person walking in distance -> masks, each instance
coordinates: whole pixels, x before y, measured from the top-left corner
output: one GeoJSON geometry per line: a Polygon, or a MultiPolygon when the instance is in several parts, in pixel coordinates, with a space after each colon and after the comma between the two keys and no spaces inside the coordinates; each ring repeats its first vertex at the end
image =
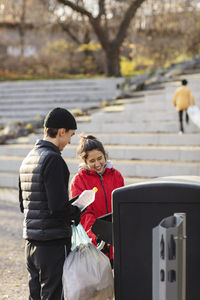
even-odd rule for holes
{"type": "Polygon", "coordinates": [[[29,276],[29,300],[58,300],[63,299],[62,290],[62,275],[64,262],[66,255],[70,252],[71,244],[71,223],[73,219],[76,226],[80,221],[80,211],[78,207],[72,205],[69,200],[68,193],[69,170],[64,160],[61,155],[61,152],[67,144],[70,144],[71,138],[75,133],[77,126],[75,119],[69,111],[63,108],[56,108],[48,113],[44,121],[44,138],[37,141],[35,145],[23,161],[19,173],[19,199],[21,211],[24,213],[23,237],[26,241],[25,248],[26,263],[29,276]]]}
{"type": "Polygon", "coordinates": [[[191,89],[187,87],[187,83],[188,83],[186,79],[183,79],[182,82],[182,86],[178,88],[175,92],[173,99],[173,104],[176,108],[178,112],[179,118],[179,126],[180,130],[179,132],[180,134],[184,133],[183,120],[183,114],[185,110],[185,117],[186,123],[189,123],[189,117],[187,111],[188,107],[195,104],[195,102],[191,89]]]}

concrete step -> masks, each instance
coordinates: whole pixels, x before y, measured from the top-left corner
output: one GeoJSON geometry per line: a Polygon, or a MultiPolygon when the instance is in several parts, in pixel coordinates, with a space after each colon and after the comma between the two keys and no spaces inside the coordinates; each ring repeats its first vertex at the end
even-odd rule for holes
{"type": "MultiPolygon", "coordinates": [[[[14,197],[18,200],[18,190],[17,192],[18,186],[18,184],[19,174],[15,172],[7,173],[9,172],[0,172],[0,200],[4,200],[8,199],[9,200],[11,190],[15,190],[16,191],[15,194],[17,197],[14,197]],[[8,188],[8,192],[6,193],[6,191],[8,188]],[[7,194],[7,196],[6,196],[3,194],[7,194]],[[9,194],[9,198],[8,196],[9,194]]],[[[149,180],[149,178],[145,178],[141,177],[140,178],[136,177],[124,177],[125,186],[126,185],[128,185],[140,182],[149,180]]],[[[71,174],[70,176],[69,183],[69,185],[71,181],[75,174],[71,174]]]]}
{"type": "MultiPolygon", "coordinates": [[[[13,173],[8,173],[0,172],[0,200],[3,201],[18,201],[19,197],[18,192],[18,184],[19,174],[17,173],[11,172],[13,173]]],[[[141,178],[133,177],[134,178],[128,177],[124,177],[124,181],[125,185],[128,185],[145,181],[149,180],[149,178],[145,178],[139,177],[141,178]]],[[[71,181],[74,175],[75,174],[71,174],[69,181],[69,185],[71,181]]]]}
{"type": "Polygon", "coordinates": [[[66,97],[58,98],[59,97],[50,96],[49,98],[45,99],[44,98],[34,99],[34,103],[32,99],[27,98],[24,100],[20,98],[20,99],[14,101],[8,99],[4,102],[0,104],[3,112],[6,112],[7,110],[12,111],[14,108],[17,112],[18,111],[22,110],[20,106],[23,105],[23,111],[25,111],[32,108],[36,110],[37,108],[37,113],[39,113],[40,109],[43,109],[50,106],[54,105],[54,108],[57,104],[57,106],[72,107],[79,107],[79,104],[82,105],[90,104],[91,106],[99,104],[104,98],[100,97],[101,98],[94,98],[93,96],[80,99],[73,99],[71,96],[70,99],[66,99],[66,97]],[[86,100],[89,103],[85,103],[86,100]]]}
{"type": "Polygon", "coordinates": [[[96,78],[98,79],[66,80],[26,81],[10,82],[0,82],[0,102],[1,106],[0,115],[0,125],[4,125],[10,121],[17,122],[20,120],[27,121],[38,115],[44,117],[48,111],[56,106],[62,106],[71,110],[72,108],[87,109],[93,107],[98,107],[101,102],[105,100],[107,101],[114,100],[118,92],[116,85],[125,80],[122,78],[96,78]]]}
{"type": "MultiPolygon", "coordinates": [[[[133,115],[132,120],[127,120],[124,117],[124,123],[122,120],[113,122],[111,117],[110,121],[100,122],[96,122],[95,118],[93,122],[83,122],[78,124],[78,133],[89,133],[93,132],[95,134],[103,132],[112,133],[159,133],[179,133],[179,123],[176,116],[170,120],[163,119],[162,121],[160,116],[154,121],[150,115],[149,119],[143,120],[139,116],[135,119],[133,115]],[[121,126],[118,126],[120,122],[121,126]]],[[[48,111],[54,107],[54,106],[44,109],[40,109],[40,111],[31,109],[22,113],[18,111],[6,112],[0,112],[0,124],[5,124],[11,121],[13,122],[26,121],[28,122],[36,118],[40,115],[40,117],[45,117],[48,111]]],[[[200,129],[194,124],[191,121],[188,125],[184,123],[185,133],[199,133],[200,129]]],[[[86,109],[92,107],[86,103],[82,105],[82,109],[86,109]]],[[[77,108],[73,107],[69,109],[77,108]]]]}
{"type": "MultiPolygon", "coordinates": [[[[94,134],[104,132],[111,133],[165,133],[177,133],[179,130],[179,126],[177,121],[154,121],[140,122],[136,122],[132,121],[134,122],[124,122],[121,124],[117,122],[118,123],[106,123],[100,122],[102,123],[91,122],[79,124],[78,131],[80,132],[89,133],[93,132],[94,134]]],[[[185,131],[188,133],[195,133],[200,132],[200,128],[197,127],[190,122],[190,124],[186,126],[185,127],[185,131]]]]}
{"type": "Polygon", "coordinates": [[[142,160],[144,161],[118,161],[114,162],[115,167],[126,177],[144,177],[144,173],[146,178],[147,177],[151,178],[155,177],[176,176],[190,175],[193,176],[200,176],[200,163],[194,162],[178,162],[170,161],[172,162],[160,161],[146,161],[142,160]]]}
{"type": "MultiPolygon", "coordinates": [[[[93,93],[105,94],[105,93],[108,88],[108,86],[104,85],[105,89],[101,89],[99,88],[103,86],[96,85],[92,86],[92,85],[83,84],[82,86],[78,85],[79,84],[75,82],[75,83],[71,85],[53,86],[49,86],[46,88],[39,86],[35,82],[35,86],[31,88],[29,87],[24,86],[24,88],[16,88],[12,85],[9,90],[8,88],[5,89],[1,88],[0,93],[0,97],[5,97],[12,98],[14,99],[16,95],[21,96],[19,97],[25,98],[30,95],[40,96],[44,96],[44,98],[47,98],[47,95],[53,94],[58,96],[69,95],[78,95],[84,92],[84,94],[89,94],[93,93]]],[[[111,91],[115,91],[116,87],[114,85],[109,87],[110,92],[111,91]]],[[[2,87],[1,84],[0,87],[2,87]]]]}
{"type": "Polygon", "coordinates": [[[125,111],[129,111],[129,112],[133,111],[137,111],[139,113],[148,111],[149,113],[159,111],[167,111],[171,110],[172,111],[176,111],[174,107],[173,107],[171,102],[163,101],[158,101],[153,103],[147,100],[143,103],[135,103],[134,105],[131,103],[125,103],[124,106],[125,111]]]}
{"type": "Polygon", "coordinates": [[[114,79],[106,79],[76,80],[38,81],[7,82],[0,82],[0,103],[10,102],[14,102],[18,103],[19,100],[28,103],[34,101],[38,102],[45,101],[49,101],[57,99],[60,100],[68,100],[70,101],[75,100],[79,102],[89,99],[95,101],[96,99],[99,101],[106,100],[115,99],[117,91],[116,86],[118,83],[123,81],[122,77],[118,79],[112,78],[114,79]]]}
{"type": "MultiPolygon", "coordinates": [[[[0,118],[5,119],[9,119],[13,120],[15,119],[19,121],[20,120],[30,119],[34,117],[39,115],[41,116],[45,116],[51,109],[55,108],[55,103],[50,104],[49,102],[47,105],[41,105],[41,107],[35,107],[31,105],[30,107],[28,106],[23,106],[23,111],[19,109],[11,108],[12,110],[9,111],[9,109],[1,110],[0,113],[0,118]]],[[[86,103],[81,103],[81,105],[80,106],[75,103],[72,103],[66,107],[69,109],[69,110],[77,108],[82,109],[87,109],[91,107],[98,107],[99,103],[97,102],[84,102],[86,103]]],[[[56,103],[56,107],[57,106],[65,107],[65,103],[64,105],[60,105],[60,103],[56,103]]]]}
{"type": "Polygon", "coordinates": [[[0,82],[1,91],[2,90],[6,91],[8,89],[22,90],[31,89],[42,89],[46,88],[47,90],[52,89],[68,87],[85,87],[87,86],[88,88],[95,87],[99,87],[112,88],[116,89],[116,84],[124,81],[124,78],[92,78],[88,79],[72,79],[50,80],[46,80],[20,81],[4,82],[0,82]]]}
{"type": "MultiPolygon", "coordinates": [[[[2,196],[1,193],[3,188],[4,189],[8,189],[6,188],[13,189],[18,189],[19,175],[19,173],[17,172],[11,171],[13,172],[1,171],[0,172],[0,200],[2,196]]],[[[3,199],[1,200],[5,200],[7,199],[3,199]]]]}
{"type": "MultiPolygon", "coordinates": [[[[200,162],[183,162],[165,161],[143,160],[142,161],[138,160],[131,161],[129,160],[112,160],[114,167],[118,169],[122,173],[124,177],[145,177],[150,177],[148,178],[156,177],[186,175],[200,176],[200,162]]],[[[19,169],[22,162],[23,157],[12,157],[12,158],[5,156],[0,156],[0,172],[9,173],[13,172],[17,173],[19,169]],[[9,158],[9,164],[7,163],[9,158]]],[[[78,171],[79,160],[70,158],[65,160],[69,167],[70,173],[74,174],[78,171]]]]}
{"type": "MultiPolygon", "coordinates": [[[[179,146],[183,145],[188,146],[200,146],[200,135],[197,133],[186,133],[182,135],[178,135],[177,133],[170,133],[172,134],[166,133],[110,133],[101,133],[95,133],[96,137],[105,144],[110,145],[144,145],[163,146],[179,146]]],[[[12,143],[25,144],[23,143],[30,144],[35,144],[36,140],[43,138],[43,133],[39,134],[32,134],[27,137],[23,137],[16,140],[9,141],[12,143]]],[[[79,137],[77,133],[72,139],[72,144],[79,144],[79,137]]]]}
{"type": "Polygon", "coordinates": [[[178,115],[176,111],[152,111],[150,114],[148,111],[139,113],[139,115],[137,111],[132,110],[132,111],[111,112],[98,112],[93,114],[92,117],[92,122],[94,123],[98,123],[102,122],[106,123],[106,122],[110,123],[114,123],[121,122],[119,123],[130,122],[135,122],[160,121],[173,121],[178,119],[178,115]]]}
{"type": "MultiPolygon", "coordinates": [[[[105,143],[105,148],[109,155],[109,159],[114,160],[122,160],[126,157],[126,160],[142,160],[169,161],[190,162],[195,161],[200,163],[200,146],[150,146],[116,145],[106,145],[105,143]]],[[[10,157],[25,157],[31,149],[32,149],[33,145],[5,145],[0,147],[0,157],[2,156],[7,157],[8,161],[10,157]]],[[[65,159],[72,158],[72,159],[77,157],[77,145],[68,145],[61,154],[65,159]]]]}
{"type": "Polygon", "coordinates": [[[105,146],[105,147],[109,154],[109,157],[111,157],[111,160],[123,160],[124,158],[127,160],[147,160],[164,161],[162,160],[168,161],[191,162],[193,161],[200,162],[200,146],[186,147],[188,146],[132,146],[124,145],[122,146],[105,146]]]}
{"type": "Polygon", "coordinates": [[[48,94],[49,93],[43,94],[38,93],[25,95],[25,94],[8,95],[4,96],[0,96],[0,103],[10,103],[23,104],[27,103],[28,104],[33,102],[31,101],[33,101],[40,104],[42,102],[46,102],[48,105],[48,101],[53,102],[51,101],[63,102],[65,99],[66,103],[69,99],[69,102],[76,101],[80,103],[87,100],[90,101],[94,101],[113,100],[114,96],[114,92],[109,94],[105,90],[104,92],[100,91],[91,91],[90,93],[86,92],[83,96],[83,92],[80,91],[72,93],[73,92],[69,92],[69,94],[65,93],[58,94],[54,93],[48,94]]]}

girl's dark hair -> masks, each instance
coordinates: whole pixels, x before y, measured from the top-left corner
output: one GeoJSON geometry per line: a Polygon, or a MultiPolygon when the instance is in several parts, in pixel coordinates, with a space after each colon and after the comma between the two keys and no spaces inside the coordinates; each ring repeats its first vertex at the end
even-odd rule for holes
{"type": "Polygon", "coordinates": [[[97,150],[102,152],[106,160],[107,158],[107,154],[102,143],[95,137],[91,135],[87,135],[89,136],[81,136],[81,137],[78,149],[77,150],[78,155],[85,161],[87,159],[88,155],[89,152],[93,150],[97,150]]]}

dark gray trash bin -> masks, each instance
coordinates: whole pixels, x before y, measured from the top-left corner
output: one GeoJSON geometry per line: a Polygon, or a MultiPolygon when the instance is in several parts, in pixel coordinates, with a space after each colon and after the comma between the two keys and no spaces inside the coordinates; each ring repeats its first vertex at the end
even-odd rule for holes
{"type": "MultiPolygon", "coordinates": [[[[195,300],[200,299],[200,285],[199,281],[200,267],[200,177],[185,176],[177,177],[159,178],[151,181],[135,184],[118,189],[113,192],[113,226],[114,248],[114,268],[115,290],[115,300],[153,300],[153,275],[152,260],[153,256],[152,245],[152,231],[163,219],[173,215],[178,212],[186,213],[187,219],[187,232],[186,255],[186,300],[195,300]]],[[[178,300],[176,298],[167,300],[178,300]]]]}

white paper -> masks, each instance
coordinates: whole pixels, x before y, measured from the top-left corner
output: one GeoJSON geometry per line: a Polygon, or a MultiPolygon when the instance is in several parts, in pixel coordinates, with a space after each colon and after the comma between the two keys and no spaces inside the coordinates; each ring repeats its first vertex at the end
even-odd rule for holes
{"type": "Polygon", "coordinates": [[[78,199],[73,202],[73,206],[74,205],[78,206],[81,211],[83,210],[94,201],[95,197],[95,191],[93,190],[86,190],[82,192],[78,199]]]}

